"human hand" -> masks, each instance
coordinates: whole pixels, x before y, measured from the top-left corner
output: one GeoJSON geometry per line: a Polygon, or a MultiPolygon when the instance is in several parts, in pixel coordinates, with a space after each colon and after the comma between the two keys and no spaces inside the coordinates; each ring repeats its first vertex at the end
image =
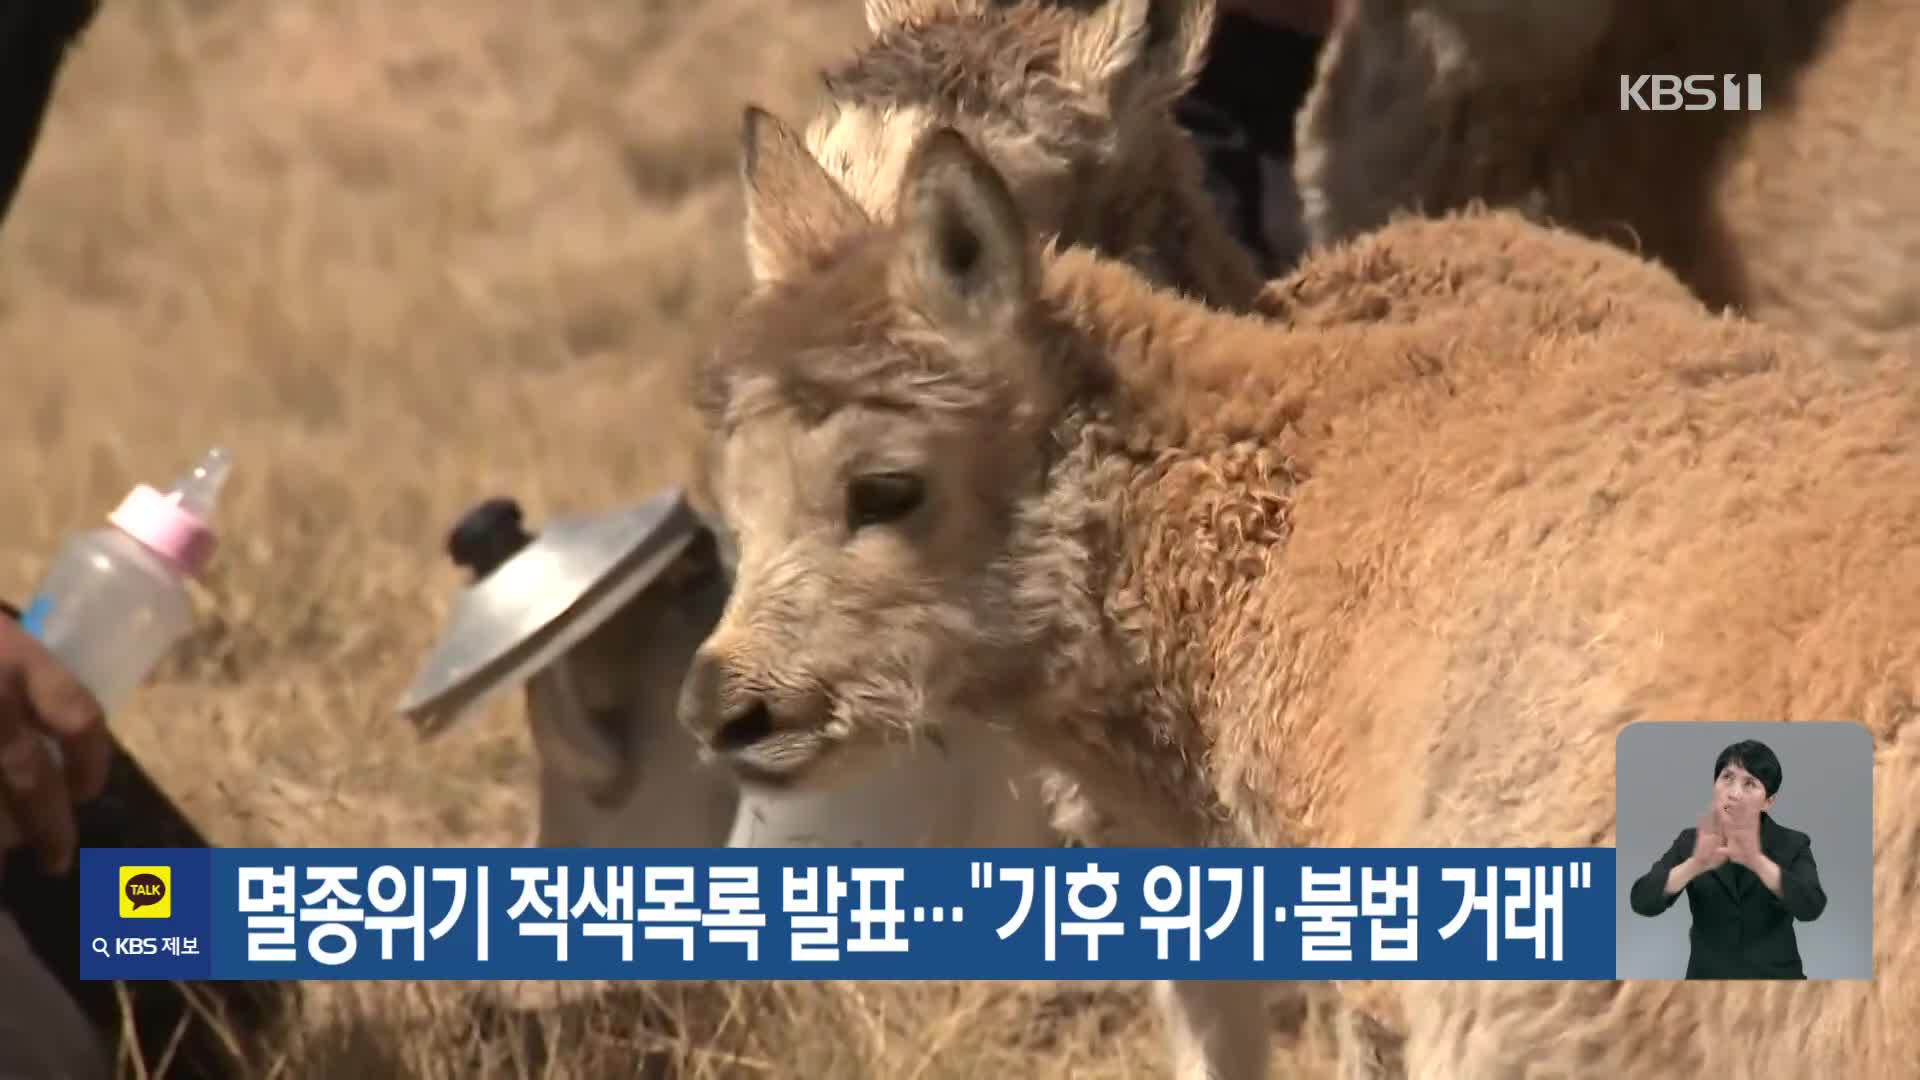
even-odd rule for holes
{"type": "Polygon", "coordinates": [[[1715,869],[1728,861],[1730,855],[1718,816],[1715,812],[1710,812],[1699,817],[1696,827],[1696,834],[1690,860],[1703,871],[1715,869]]]}
{"type": "Polygon", "coordinates": [[[12,618],[0,617],[0,810],[51,872],[63,873],[69,868],[78,842],[73,801],[97,796],[105,784],[112,747],[98,700],[53,655],[12,618]],[[61,760],[56,760],[48,739],[58,744],[61,760]]]}
{"type": "Polygon", "coordinates": [[[1759,810],[1757,806],[1744,805],[1735,807],[1722,814],[1722,830],[1729,857],[1735,862],[1753,870],[1761,855],[1759,840],[1759,810]]]}

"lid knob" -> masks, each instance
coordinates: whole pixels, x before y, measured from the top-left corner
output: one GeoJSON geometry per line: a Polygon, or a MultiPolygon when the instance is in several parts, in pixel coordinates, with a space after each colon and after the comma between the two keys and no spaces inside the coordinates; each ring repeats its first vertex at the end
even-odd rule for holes
{"type": "Polygon", "coordinates": [[[474,580],[484,578],[533,540],[533,536],[523,528],[523,510],[512,497],[498,496],[479,503],[462,516],[448,537],[445,550],[457,565],[471,572],[474,580]]]}

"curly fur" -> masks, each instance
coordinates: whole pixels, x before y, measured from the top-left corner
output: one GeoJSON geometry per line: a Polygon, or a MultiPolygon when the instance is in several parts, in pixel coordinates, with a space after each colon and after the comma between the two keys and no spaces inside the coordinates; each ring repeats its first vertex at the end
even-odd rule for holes
{"type": "MultiPolygon", "coordinates": [[[[1896,1076],[1920,1058],[1920,953],[1914,929],[1920,769],[1920,386],[1901,359],[1842,366],[1795,335],[1709,312],[1668,272],[1617,248],[1498,211],[1390,223],[1372,240],[1321,253],[1273,291],[1301,315],[1289,324],[1210,310],[1097,253],[1036,242],[1000,174],[956,133],[936,130],[906,158],[896,219],[824,240],[807,270],[751,297],[700,372],[702,412],[720,446],[716,491],[741,536],[740,584],[681,707],[687,725],[718,745],[743,699],[765,703],[790,783],[828,762],[854,769],[867,748],[948,725],[1001,722],[1114,816],[1172,843],[1347,846],[1604,845],[1613,840],[1613,739],[1632,720],[1764,717],[1861,721],[1875,737],[1875,982],[1798,984],[1406,983],[1342,985],[1357,1029],[1376,1024],[1398,1041],[1406,1076],[1754,1077],[1814,1069],[1896,1076]],[[844,518],[849,480],[877,468],[923,476],[926,502],[895,522],[857,528],[844,518]],[[1346,292],[1385,296],[1384,321],[1346,322],[1346,292]],[[1463,253],[1451,274],[1413,255],[1436,244],[1463,253]]],[[[1259,1076],[1258,1049],[1203,1049],[1220,1075],[1259,1076]]],[[[1365,1072],[1380,1043],[1354,1039],[1348,1069],[1365,1072]]]]}
{"type": "Polygon", "coordinates": [[[1519,0],[1350,0],[1324,48],[1317,83],[1297,117],[1295,174],[1310,242],[1323,244],[1380,226],[1395,209],[1439,214],[1475,199],[1517,208],[1648,255],[1668,266],[1711,307],[1730,306],[1767,322],[1813,335],[1838,356],[1920,346],[1920,145],[1920,67],[1911,44],[1920,37],[1920,7],[1905,0],[1599,0],[1551,4],[1519,0]],[[1760,111],[1621,111],[1621,74],[1761,74],[1764,101],[1760,111]]]}

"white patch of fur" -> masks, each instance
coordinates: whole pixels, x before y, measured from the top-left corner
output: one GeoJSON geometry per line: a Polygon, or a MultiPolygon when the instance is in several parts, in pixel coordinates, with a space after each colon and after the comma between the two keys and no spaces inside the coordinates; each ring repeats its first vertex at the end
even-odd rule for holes
{"type": "Polygon", "coordinates": [[[935,119],[929,111],[919,106],[835,106],[823,112],[810,125],[805,138],[807,149],[870,216],[892,218],[906,161],[918,138],[932,127],[935,119]]]}

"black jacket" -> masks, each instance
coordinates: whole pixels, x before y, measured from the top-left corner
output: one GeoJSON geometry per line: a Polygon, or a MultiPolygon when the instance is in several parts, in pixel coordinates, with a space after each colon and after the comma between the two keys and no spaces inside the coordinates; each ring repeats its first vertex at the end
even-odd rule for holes
{"type": "MultiPolygon", "coordinates": [[[[1751,870],[1730,861],[1693,879],[1684,889],[1692,919],[1687,979],[1805,979],[1793,921],[1818,919],[1827,904],[1807,834],[1781,825],[1763,812],[1760,824],[1760,848],[1781,869],[1781,895],[1775,896],[1751,870]]],[[[1664,895],[1665,883],[1670,871],[1691,855],[1697,830],[1690,827],[1681,831],[1669,849],[1630,887],[1630,908],[1641,916],[1656,917],[1671,907],[1681,894],[1664,895]]]]}
{"type": "Polygon", "coordinates": [[[4,219],[36,144],[66,52],[93,20],[99,0],[0,0],[0,221],[4,219]]]}

